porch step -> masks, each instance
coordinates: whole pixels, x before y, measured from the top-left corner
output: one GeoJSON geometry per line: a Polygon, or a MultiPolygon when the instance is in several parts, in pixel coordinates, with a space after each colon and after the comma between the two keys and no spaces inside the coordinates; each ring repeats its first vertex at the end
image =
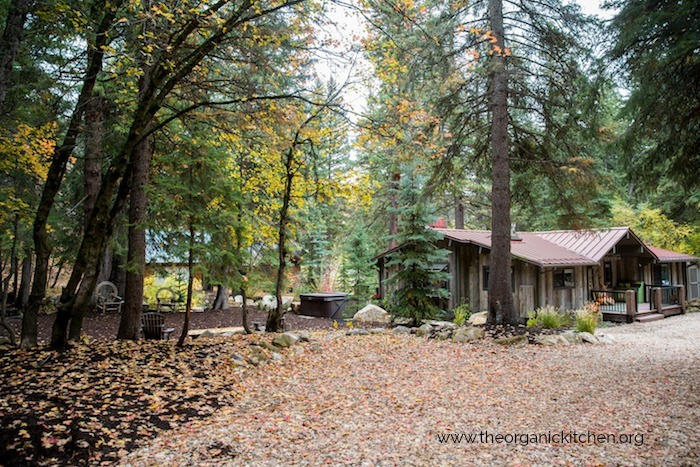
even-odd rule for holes
{"type": "Polygon", "coordinates": [[[666,317],[662,314],[658,313],[645,313],[647,314],[638,315],[635,319],[635,321],[645,323],[663,319],[666,317]]]}

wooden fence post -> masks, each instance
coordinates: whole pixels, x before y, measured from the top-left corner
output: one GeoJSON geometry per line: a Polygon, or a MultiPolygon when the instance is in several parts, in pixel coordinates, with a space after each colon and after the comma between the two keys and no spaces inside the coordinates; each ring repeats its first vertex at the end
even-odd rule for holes
{"type": "Polygon", "coordinates": [[[685,286],[683,285],[678,285],[678,303],[681,307],[682,313],[686,313],[686,293],[685,286]]]}
{"type": "Polygon", "coordinates": [[[635,317],[637,313],[636,292],[633,290],[626,290],[625,293],[626,313],[628,317],[628,322],[633,322],[635,317]]]}
{"type": "Polygon", "coordinates": [[[652,288],[652,302],[655,309],[657,313],[662,313],[663,311],[662,296],[662,292],[661,288],[655,287],[656,288],[652,288]]]}

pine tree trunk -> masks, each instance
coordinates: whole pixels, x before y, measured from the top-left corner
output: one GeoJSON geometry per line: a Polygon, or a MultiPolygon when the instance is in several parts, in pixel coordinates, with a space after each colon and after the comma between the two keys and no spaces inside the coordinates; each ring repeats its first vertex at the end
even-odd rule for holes
{"type": "Polygon", "coordinates": [[[94,96],[86,102],[85,125],[85,146],[84,169],[85,201],[84,200],[85,220],[86,225],[93,208],[100,189],[102,173],[102,166],[104,107],[104,100],[98,96],[94,96]]]}
{"type": "MultiPolygon", "coordinates": [[[[492,122],[491,127],[492,171],[492,245],[490,256],[489,292],[489,305],[488,322],[517,324],[517,316],[514,311],[511,288],[510,209],[511,200],[510,187],[508,98],[508,79],[505,58],[497,49],[493,54],[490,73],[492,122]]],[[[505,50],[504,41],[503,7],[502,0],[489,0],[489,15],[492,32],[501,51],[505,50]]]]}
{"type": "Polygon", "coordinates": [[[4,108],[4,104],[9,86],[13,63],[15,59],[22,37],[24,25],[29,11],[31,7],[32,1],[28,0],[13,0],[10,4],[2,36],[0,39],[0,116],[3,112],[4,108]]]}
{"type": "Polygon", "coordinates": [[[144,225],[147,214],[147,197],[145,189],[148,183],[151,159],[154,151],[153,138],[149,137],[143,140],[134,151],[134,167],[133,171],[130,198],[127,263],[129,266],[126,272],[125,302],[123,308],[117,338],[135,340],[139,339],[139,333],[144,291],[145,258],[146,248],[146,233],[144,225]]]}

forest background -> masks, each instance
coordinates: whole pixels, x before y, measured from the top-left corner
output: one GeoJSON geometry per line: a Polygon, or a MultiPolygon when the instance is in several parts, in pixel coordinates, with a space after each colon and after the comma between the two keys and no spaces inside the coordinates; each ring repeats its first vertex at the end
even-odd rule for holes
{"type": "MultiPolygon", "coordinates": [[[[218,291],[218,305],[232,291],[246,295],[272,291],[281,303],[281,295],[342,289],[366,300],[374,294],[377,280],[372,258],[440,216],[456,228],[492,229],[506,239],[512,223],[521,231],[627,225],[651,245],[700,255],[699,161],[700,18],[698,1],[654,2],[639,0],[610,2],[611,20],[583,14],[579,6],[554,0],[524,1],[409,0],[337,2],[319,0],[157,1],[147,0],[1,0],[0,5],[0,266],[2,273],[2,327],[15,339],[5,319],[10,305],[23,313],[22,346],[36,346],[36,317],[47,296],[60,295],[51,344],[57,348],[78,337],[97,282],[112,280],[125,300],[119,338],[136,339],[144,293],[146,260],[155,256],[186,265],[189,310],[195,272],[218,291]],[[361,27],[348,38],[336,20],[338,12],[356,17],[361,27]],[[352,104],[362,94],[364,106],[352,104]]],[[[497,278],[511,269],[494,267],[492,287],[511,283],[497,278]]],[[[271,313],[266,326],[272,331],[281,327],[281,313],[271,313]]],[[[498,264],[511,264],[504,250],[498,264]]]]}

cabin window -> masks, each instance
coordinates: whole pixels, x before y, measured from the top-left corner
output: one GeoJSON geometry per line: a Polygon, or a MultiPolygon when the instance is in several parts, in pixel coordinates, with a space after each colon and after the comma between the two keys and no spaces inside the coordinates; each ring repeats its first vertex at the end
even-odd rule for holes
{"type": "Polygon", "coordinates": [[[661,286],[670,286],[670,264],[658,264],[653,266],[654,285],[661,286]]]}
{"type": "Polygon", "coordinates": [[[555,269],[553,272],[553,282],[554,288],[572,288],[575,286],[574,273],[574,269],[570,268],[564,269],[555,269]]]}
{"type": "MultiPolygon", "coordinates": [[[[482,272],[482,289],[487,292],[489,285],[489,280],[490,266],[484,266],[482,272]]],[[[511,267],[511,288],[513,293],[515,290],[515,276],[514,269],[515,268],[511,267]]]]}

